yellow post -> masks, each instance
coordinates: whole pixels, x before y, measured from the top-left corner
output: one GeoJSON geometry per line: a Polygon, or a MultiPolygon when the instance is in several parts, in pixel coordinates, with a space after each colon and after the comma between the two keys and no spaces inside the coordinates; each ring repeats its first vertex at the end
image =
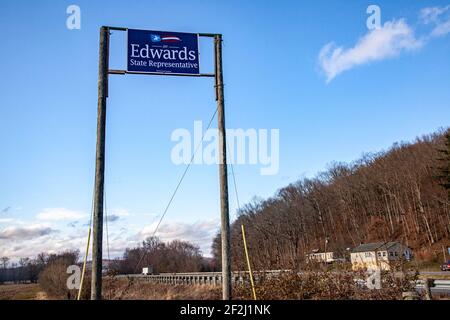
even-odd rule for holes
{"type": "Polygon", "coordinates": [[[255,288],[254,284],[253,275],[252,271],[249,257],[248,252],[245,234],[244,224],[241,225],[244,246],[246,257],[248,267],[252,289],[253,296],[254,300],[257,300],[255,288]]]}
{"type": "Polygon", "coordinates": [[[91,226],[89,226],[88,237],[86,249],[83,266],[80,283],[80,287],[78,293],[77,300],[80,300],[83,284],[84,277],[85,273],[86,265],[89,249],[90,240],[91,234],[91,226]]]}

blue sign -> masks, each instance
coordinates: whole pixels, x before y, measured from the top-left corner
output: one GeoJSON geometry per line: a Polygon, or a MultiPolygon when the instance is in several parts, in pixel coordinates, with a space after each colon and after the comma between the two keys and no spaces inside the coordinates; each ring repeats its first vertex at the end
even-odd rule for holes
{"type": "Polygon", "coordinates": [[[146,73],[160,73],[183,74],[189,74],[196,75],[200,73],[199,64],[198,34],[171,32],[139,30],[128,29],[127,52],[127,71],[131,72],[146,73]]]}

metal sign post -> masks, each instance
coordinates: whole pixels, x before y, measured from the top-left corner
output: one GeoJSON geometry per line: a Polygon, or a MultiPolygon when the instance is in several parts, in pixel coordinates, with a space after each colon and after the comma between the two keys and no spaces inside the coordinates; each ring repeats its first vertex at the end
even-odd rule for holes
{"type": "Polygon", "coordinates": [[[221,211],[222,275],[223,300],[231,300],[231,270],[229,214],[225,122],[223,73],[222,68],[222,35],[206,33],[192,34],[186,33],[139,30],[103,26],[100,30],[98,101],[97,138],[94,195],[93,235],[92,254],[92,267],[91,300],[100,300],[102,291],[102,244],[103,222],[104,186],[105,155],[106,101],[108,94],[108,74],[138,74],[184,76],[205,77],[214,77],[218,112],[219,146],[220,203],[221,211]],[[123,31],[127,32],[127,70],[109,70],[109,44],[110,30],[123,31]],[[199,68],[198,37],[207,37],[214,38],[215,58],[215,74],[201,74],[199,68]]]}

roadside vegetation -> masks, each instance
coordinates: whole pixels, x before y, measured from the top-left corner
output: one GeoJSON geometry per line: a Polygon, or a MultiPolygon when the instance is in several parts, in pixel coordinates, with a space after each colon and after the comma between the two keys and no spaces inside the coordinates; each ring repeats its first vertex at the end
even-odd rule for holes
{"type": "MultiPolygon", "coordinates": [[[[258,299],[265,300],[403,300],[402,294],[405,292],[414,291],[414,286],[411,281],[417,280],[417,275],[413,274],[398,277],[390,273],[383,273],[381,277],[381,289],[371,290],[365,286],[365,278],[367,277],[363,272],[359,273],[349,272],[306,272],[301,274],[286,272],[275,278],[267,279],[262,279],[256,286],[256,292],[258,299]],[[359,278],[363,283],[354,280],[359,278]]],[[[235,292],[236,298],[248,300],[252,299],[250,290],[248,285],[241,285],[236,287],[235,292]]]]}
{"type": "MultiPolygon", "coordinates": [[[[67,251],[60,254],[49,256],[46,261],[46,265],[42,272],[40,273],[38,282],[40,286],[46,293],[50,299],[75,299],[78,293],[78,290],[68,288],[67,283],[68,277],[67,268],[72,265],[77,265],[79,258],[79,251],[67,251]]],[[[85,285],[82,294],[82,299],[88,299],[90,296],[90,279],[89,274],[86,274],[84,281],[85,285]]]]}

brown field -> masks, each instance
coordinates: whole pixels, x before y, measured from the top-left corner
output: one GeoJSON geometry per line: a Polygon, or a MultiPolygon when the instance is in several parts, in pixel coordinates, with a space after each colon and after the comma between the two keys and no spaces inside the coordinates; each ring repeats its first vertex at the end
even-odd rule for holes
{"type": "Polygon", "coordinates": [[[47,298],[46,294],[42,290],[38,284],[7,284],[3,285],[0,285],[0,300],[46,300],[47,298]]]}
{"type": "Polygon", "coordinates": [[[201,285],[180,285],[158,284],[135,281],[129,281],[125,279],[117,279],[113,280],[105,281],[103,288],[103,293],[104,299],[119,300],[219,300],[221,297],[221,288],[217,287],[201,285]]]}
{"type": "MultiPolygon", "coordinates": [[[[213,300],[220,299],[221,295],[220,288],[204,286],[190,286],[157,284],[130,282],[126,280],[119,280],[113,282],[105,281],[103,292],[103,298],[109,300],[180,300],[213,300]]],[[[0,285],[0,300],[38,300],[61,299],[62,297],[56,298],[48,296],[38,284],[9,284],[7,285],[0,285]]]]}

